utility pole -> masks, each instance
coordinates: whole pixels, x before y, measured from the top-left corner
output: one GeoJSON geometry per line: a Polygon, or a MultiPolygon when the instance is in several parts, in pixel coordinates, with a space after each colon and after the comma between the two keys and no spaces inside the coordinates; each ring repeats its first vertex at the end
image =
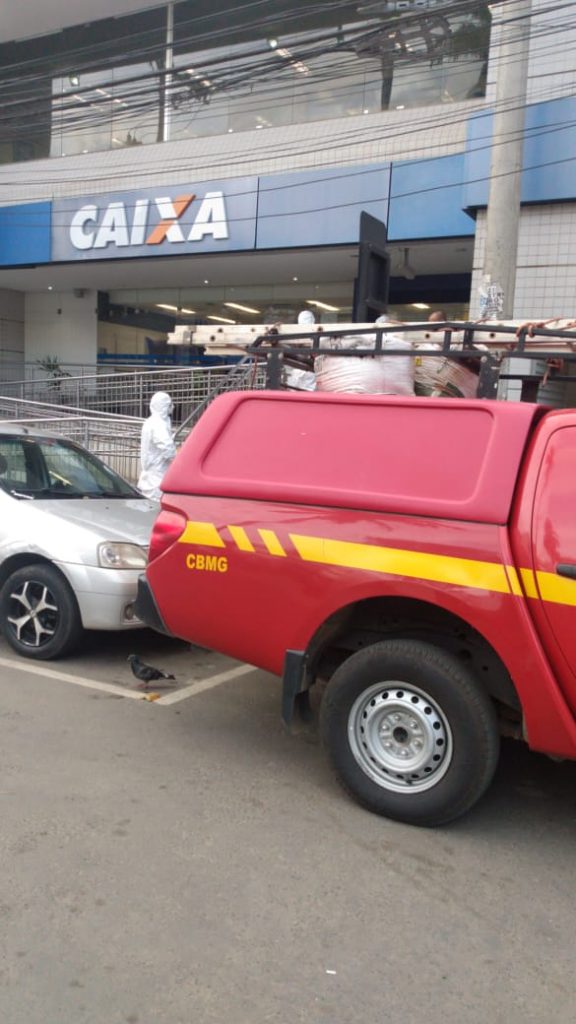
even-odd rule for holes
{"type": "Polygon", "coordinates": [[[166,10],[166,39],[164,59],[164,73],[161,79],[160,98],[161,103],[159,141],[169,141],[171,136],[172,108],[172,91],[174,60],[174,2],[168,2],[166,10]]]}
{"type": "Polygon", "coordinates": [[[493,138],[483,273],[485,281],[501,297],[496,310],[497,299],[488,304],[487,316],[513,317],[520,210],[520,195],[524,140],[524,131],[530,34],[531,0],[509,0],[494,9],[502,20],[497,71],[496,106],[493,123],[493,138]]]}

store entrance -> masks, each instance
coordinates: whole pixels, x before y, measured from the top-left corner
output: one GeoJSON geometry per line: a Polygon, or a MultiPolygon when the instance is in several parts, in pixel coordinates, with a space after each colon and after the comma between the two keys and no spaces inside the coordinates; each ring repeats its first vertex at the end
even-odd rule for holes
{"type": "MultiPolygon", "coordinates": [[[[101,371],[161,365],[187,365],[199,359],[203,354],[168,345],[168,336],[180,324],[265,324],[294,322],[302,309],[313,310],[317,322],[346,323],[354,319],[354,283],[358,273],[358,245],[160,258],[99,260],[10,268],[0,271],[0,296],[5,295],[6,308],[20,333],[4,334],[0,343],[0,379],[17,381],[39,376],[50,366],[73,376],[101,371]]],[[[401,321],[426,320],[433,310],[442,309],[449,319],[463,319],[468,313],[474,239],[458,238],[449,240],[396,242],[388,245],[391,269],[388,313],[401,321]]]]}
{"type": "MultiPolygon", "coordinates": [[[[202,352],[190,347],[174,347],[168,343],[168,336],[179,325],[210,324],[266,324],[295,322],[302,309],[311,309],[318,323],[348,323],[358,318],[359,246],[241,254],[182,261],[170,260],[171,282],[164,285],[167,261],[154,261],[155,267],[146,266],[146,280],[138,288],[111,288],[98,294],[98,363],[103,364],[188,365],[207,361],[202,352]]],[[[405,247],[392,246],[388,249],[391,269],[387,307],[391,317],[403,320],[423,320],[440,307],[450,319],[467,317],[471,272],[461,272],[472,255],[472,243],[465,239],[460,243],[423,243],[405,247]]],[[[371,321],[380,311],[376,303],[366,316],[371,321]]],[[[378,297],[386,306],[386,296],[382,292],[378,297]]]]}

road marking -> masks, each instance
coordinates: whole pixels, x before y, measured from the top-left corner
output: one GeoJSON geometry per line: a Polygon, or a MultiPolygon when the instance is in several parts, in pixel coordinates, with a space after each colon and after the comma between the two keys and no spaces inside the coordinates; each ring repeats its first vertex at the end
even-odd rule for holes
{"type": "Polygon", "coordinates": [[[153,702],[164,706],[174,704],[219,686],[235,678],[257,671],[253,666],[241,665],[208,678],[199,680],[184,688],[158,698],[153,691],[153,683],[149,692],[135,691],[123,687],[62,672],[22,660],[16,660],[0,657],[0,667],[16,670],[50,679],[61,681],[85,688],[92,689],[131,699],[142,700],[149,700],[153,697],[153,702]]]}
{"type": "Polygon", "coordinates": [[[135,692],[129,689],[98,681],[42,667],[28,662],[23,659],[21,661],[4,658],[0,658],[0,667],[3,667],[68,683],[85,688],[98,690],[123,697],[142,700],[144,695],[140,692],[135,692]]]}
{"type": "Polygon", "coordinates": [[[199,680],[189,686],[170,694],[160,698],[154,703],[164,706],[175,704],[188,698],[204,692],[219,686],[235,678],[257,671],[255,667],[248,665],[242,665],[203,680],[199,680]]]}

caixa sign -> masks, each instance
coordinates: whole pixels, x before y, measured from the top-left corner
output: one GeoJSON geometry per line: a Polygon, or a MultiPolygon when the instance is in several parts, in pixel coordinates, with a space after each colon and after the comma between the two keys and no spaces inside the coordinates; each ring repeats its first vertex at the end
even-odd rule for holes
{"type": "Polygon", "coordinates": [[[257,178],[246,178],[225,182],[213,182],[197,186],[168,189],[159,188],[72,200],[61,200],[53,204],[52,260],[107,259],[145,256],[185,254],[253,248],[255,244],[257,193],[257,178]]]}
{"type": "Polygon", "coordinates": [[[156,197],[152,200],[138,198],[132,207],[122,201],[112,202],[107,205],[102,213],[96,204],[85,205],[73,216],[70,228],[70,241],[77,250],[104,249],[111,245],[122,248],[140,245],[157,246],[164,242],[179,245],[185,242],[200,241],[209,236],[215,239],[229,239],[229,230],[224,195],[219,191],[207,193],[201,202],[191,227],[184,228],[182,219],[186,211],[197,197],[193,194],[186,194],[173,199],[166,197],[156,197]]]}

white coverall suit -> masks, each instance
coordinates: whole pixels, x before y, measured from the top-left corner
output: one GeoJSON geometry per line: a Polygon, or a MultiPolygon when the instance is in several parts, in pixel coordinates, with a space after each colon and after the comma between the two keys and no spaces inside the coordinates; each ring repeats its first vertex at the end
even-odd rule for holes
{"type": "Polygon", "coordinates": [[[141,471],[137,488],[149,499],[160,500],[161,496],[160,484],[164,475],[176,454],[176,447],[173,439],[170,416],[173,406],[171,396],[164,392],[157,392],[152,397],[150,404],[150,415],[142,426],[140,459],[141,471]]]}

